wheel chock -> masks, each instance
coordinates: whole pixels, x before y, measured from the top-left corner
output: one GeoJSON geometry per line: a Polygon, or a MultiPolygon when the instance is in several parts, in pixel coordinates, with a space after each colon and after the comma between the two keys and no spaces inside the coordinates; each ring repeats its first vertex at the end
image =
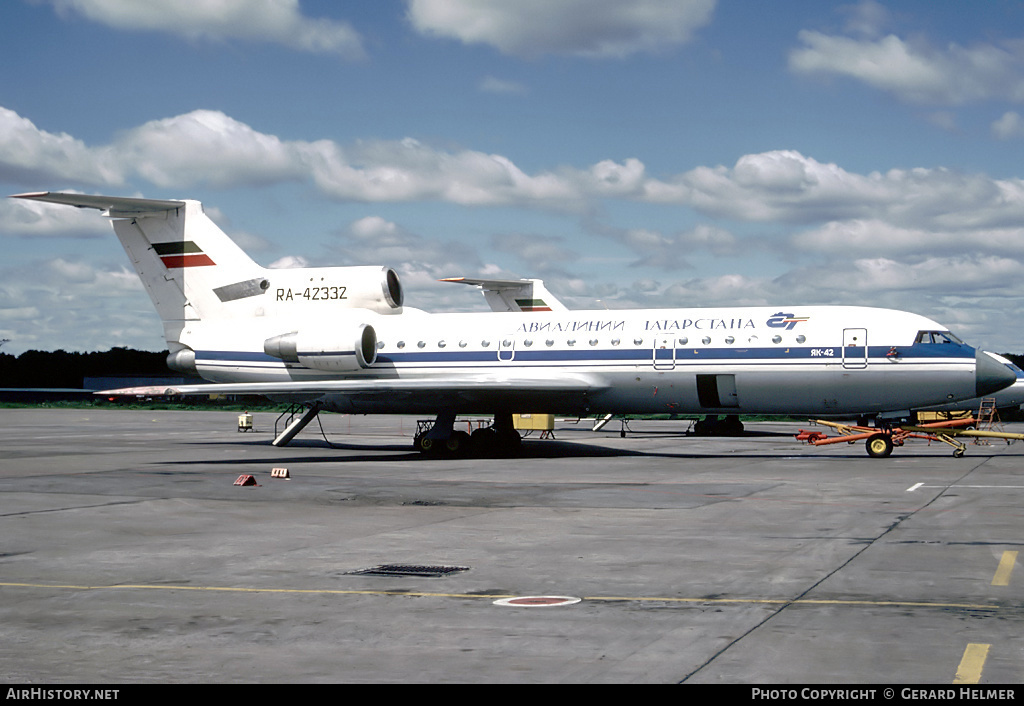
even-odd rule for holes
{"type": "Polygon", "coordinates": [[[234,485],[237,486],[258,486],[255,479],[252,475],[241,475],[235,480],[234,485]]]}
{"type": "Polygon", "coordinates": [[[288,468],[273,468],[271,472],[271,477],[273,478],[290,479],[288,468]]]}

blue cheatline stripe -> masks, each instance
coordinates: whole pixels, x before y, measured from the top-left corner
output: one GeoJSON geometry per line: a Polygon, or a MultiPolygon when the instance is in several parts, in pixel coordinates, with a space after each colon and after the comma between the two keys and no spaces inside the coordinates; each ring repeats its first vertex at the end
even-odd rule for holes
{"type": "MultiPolygon", "coordinates": [[[[516,362],[572,362],[593,361],[651,363],[654,359],[655,350],[649,347],[617,349],[584,347],[577,349],[541,349],[529,348],[476,351],[463,350],[392,352],[377,355],[378,363],[406,364],[415,363],[452,363],[509,362],[511,357],[516,362]]],[[[771,348],[676,348],[675,363],[682,365],[692,362],[727,361],[731,362],[790,361],[811,360],[838,363],[842,360],[842,348],[800,347],[780,347],[771,348]],[[831,351],[833,355],[824,355],[822,351],[831,351]]],[[[944,344],[898,347],[899,359],[904,362],[911,360],[921,363],[924,359],[961,360],[974,360],[974,349],[944,344]]],[[[258,352],[234,351],[196,351],[197,361],[237,361],[279,363],[280,359],[258,352]]],[[[869,363],[876,364],[887,362],[891,348],[887,346],[869,347],[869,363]]],[[[673,358],[671,349],[657,349],[657,361],[669,364],[673,358]]],[[[862,361],[863,357],[862,349],[847,349],[847,360],[862,361]]],[[[355,353],[339,351],[320,355],[335,356],[355,353]]]]}
{"type": "MultiPolygon", "coordinates": [[[[556,368],[585,369],[602,367],[622,370],[653,369],[684,371],[691,366],[705,367],[710,365],[758,367],[783,365],[795,369],[813,367],[840,369],[842,357],[813,356],[810,349],[791,349],[787,351],[768,349],[749,350],[701,349],[694,356],[693,349],[677,350],[674,360],[670,350],[659,351],[658,359],[652,358],[653,351],[647,348],[634,350],[604,350],[600,349],[533,351],[517,351],[514,358],[498,358],[497,351],[460,351],[396,353],[378,356],[376,363],[364,372],[370,373],[385,366],[410,369],[430,369],[469,372],[515,367],[522,370],[556,368]]],[[[196,363],[207,368],[247,368],[251,370],[289,369],[294,372],[314,370],[297,364],[286,364],[279,359],[257,352],[197,351],[196,363]]],[[[948,355],[940,357],[900,355],[901,365],[938,365],[973,361],[973,357],[948,355]]],[[[893,365],[885,356],[873,356],[866,366],[873,370],[883,370],[893,365]]],[[[861,359],[853,361],[853,366],[841,369],[856,369],[861,359]]]]}
{"type": "MultiPolygon", "coordinates": [[[[842,361],[842,348],[834,348],[831,356],[821,355],[822,347],[785,348],[676,348],[676,362],[684,364],[688,361],[790,361],[813,360],[824,363],[842,361]]],[[[513,355],[516,361],[529,362],[631,361],[645,363],[654,360],[653,348],[627,348],[623,349],[583,347],[579,349],[557,348],[542,350],[531,348],[501,349],[502,361],[513,355]]],[[[497,350],[417,350],[377,355],[380,363],[483,363],[500,360],[497,350]]],[[[236,350],[196,350],[197,361],[236,361],[280,363],[280,359],[256,351],[236,350]]],[[[974,360],[974,351],[952,350],[941,351],[922,350],[918,345],[899,350],[899,360],[924,362],[923,359],[960,360],[974,360]]],[[[889,346],[869,348],[869,363],[888,362],[889,346]]],[[[658,348],[658,361],[672,362],[672,348],[658,348]]],[[[861,351],[847,349],[847,359],[863,360],[861,351]]],[[[325,356],[355,355],[353,351],[336,351],[318,355],[325,356]]],[[[302,354],[308,358],[316,355],[302,354]]]]}

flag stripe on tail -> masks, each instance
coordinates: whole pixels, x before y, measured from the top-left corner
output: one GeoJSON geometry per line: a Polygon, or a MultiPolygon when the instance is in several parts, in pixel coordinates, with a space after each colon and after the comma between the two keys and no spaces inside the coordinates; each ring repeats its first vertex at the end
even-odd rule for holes
{"type": "Polygon", "coordinates": [[[522,311],[526,312],[547,311],[551,311],[551,310],[542,299],[515,299],[515,301],[522,311]]]}
{"type": "Polygon", "coordinates": [[[204,254],[186,255],[182,256],[176,255],[163,256],[161,259],[167,269],[194,267],[199,266],[211,266],[216,264],[210,257],[204,254]]]}
{"type": "Polygon", "coordinates": [[[202,266],[211,266],[216,264],[209,256],[205,254],[194,241],[176,241],[175,242],[153,243],[154,250],[160,257],[164,265],[169,269],[202,266]]]}

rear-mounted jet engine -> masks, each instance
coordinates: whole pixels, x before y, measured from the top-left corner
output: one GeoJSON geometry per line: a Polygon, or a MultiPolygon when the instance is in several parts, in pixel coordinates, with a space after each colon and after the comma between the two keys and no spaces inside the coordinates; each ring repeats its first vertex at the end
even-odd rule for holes
{"type": "Polygon", "coordinates": [[[272,337],[264,341],[264,352],[268,355],[288,362],[299,363],[308,368],[325,371],[351,371],[370,367],[376,361],[377,347],[377,337],[374,328],[367,324],[359,324],[343,333],[336,331],[296,331],[272,337]]]}

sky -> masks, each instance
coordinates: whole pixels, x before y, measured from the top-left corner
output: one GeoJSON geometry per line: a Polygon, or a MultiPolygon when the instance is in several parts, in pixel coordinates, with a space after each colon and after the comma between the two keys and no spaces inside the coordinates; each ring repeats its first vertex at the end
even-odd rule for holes
{"type": "MultiPolygon", "coordinates": [[[[908,310],[933,318],[973,345],[998,352],[1024,353],[1024,29],[1024,6],[1018,0],[862,2],[717,0],[7,0],[0,5],[0,182],[7,195],[40,190],[201,201],[215,221],[259,263],[271,267],[383,264],[401,273],[408,305],[430,311],[486,311],[484,298],[473,288],[437,282],[442,277],[538,278],[571,309],[649,307],[863,305],[908,310]]],[[[163,350],[160,321],[106,221],[95,211],[1,198],[0,208],[0,351],[17,355],[28,349],[90,351],[119,346],[163,350]]]]}

